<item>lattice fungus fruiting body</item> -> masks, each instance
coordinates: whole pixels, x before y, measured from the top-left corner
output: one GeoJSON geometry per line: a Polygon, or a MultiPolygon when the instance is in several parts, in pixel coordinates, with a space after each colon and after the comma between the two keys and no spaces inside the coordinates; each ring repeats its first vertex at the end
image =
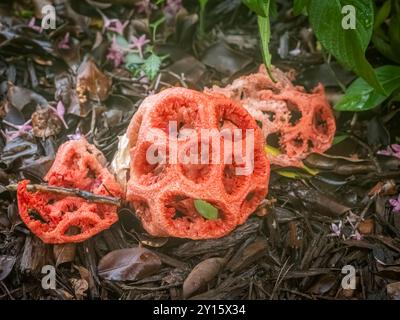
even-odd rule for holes
{"type": "Polygon", "coordinates": [[[205,92],[211,94],[221,94],[243,105],[255,119],[261,128],[266,143],[280,149],[281,154],[275,156],[268,155],[271,164],[282,166],[301,166],[303,159],[310,153],[321,153],[325,151],[331,146],[336,128],[334,116],[330,106],[326,99],[323,86],[319,85],[310,93],[305,92],[303,87],[293,85],[290,76],[275,68],[271,71],[276,82],[273,82],[267,73],[264,66],[261,66],[258,73],[240,77],[224,88],[215,86],[211,89],[206,89],[205,92]]]}
{"type": "Polygon", "coordinates": [[[244,222],[267,194],[269,177],[269,163],[263,149],[262,133],[251,115],[241,106],[223,96],[213,96],[183,88],[174,88],[146,98],[133,118],[127,131],[127,135],[130,141],[131,170],[127,186],[127,200],[133,202],[137,214],[146,230],[154,236],[170,236],[195,239],[217,238],[225,235],[244,222]],[[206,201],[218,209],[218,219],[208,220],[198,213],[193,202],[198,199],[206,201]],[[202,149],[208,148],[209,162],[205,163],[200,159],[184,162],[196,147],[199,154],[194,157],[201,157],[202,149]],[[153,149],[162,150],[156,155],[164,160],[157,163],[149,163],[148,155],[153,149]],[[253,171],[238,175],[237,169],[244,169],[250,158],[254,159],[253,171]],[[223,160],[231,154],[236,153],[231,164],[223,160]],[[254,154],[247,152],[246,146],[254,143],[254,154]],[[228,141],[235,142],[233,149],[223,148],[228,141]],[[177,123],[176,132],[170,130],[170,123],[177,123]],[[234,138],[228,135],[224,138],[228,132],[240,133],[234,138]],[[214,155],[219,155],[221,161],[211,161],[214,155]],[[245,138],[253,132],[253,140],[245,138]],[[184,133],[191,129],[191,136],[184,133]],[[220,141],[219,146],[211,140],[220,141]],[[240,144],[243,148],[235,148],[240,144]]]}
{"type": "MultiPolygon", "coordinates": [[[[113,205],[95,203],[89,202],[82,198],[73,196],[66,196],[54,193],[37,191],[38,192],[28,192],[27,188],[28,180],[24,180],[19,183],[17,193],[20,216],[29,229],[46,243],[56,243],[81,242],[109,227],[118,220],[117,207],[113,205]]],[[[83,139],[65,142],[59,149],[55,160],[45,179],[49,185],[70,188],[76,188],[99,195],[121,197],[122,191],[120,186],[105,166],[106,160],[100,151],[83,139]]]]}

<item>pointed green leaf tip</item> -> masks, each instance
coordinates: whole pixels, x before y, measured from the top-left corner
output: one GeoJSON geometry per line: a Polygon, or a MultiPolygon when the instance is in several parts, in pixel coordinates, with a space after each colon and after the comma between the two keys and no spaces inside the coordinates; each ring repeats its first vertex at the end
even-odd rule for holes
{"type": "Polygon", "coordinates": [[[213,220],[218,219],[218,209],[212,205],[207,202],[203,200],[194,200],[194,204],[196,209],[200,215],[209,220],[213,220]]]}

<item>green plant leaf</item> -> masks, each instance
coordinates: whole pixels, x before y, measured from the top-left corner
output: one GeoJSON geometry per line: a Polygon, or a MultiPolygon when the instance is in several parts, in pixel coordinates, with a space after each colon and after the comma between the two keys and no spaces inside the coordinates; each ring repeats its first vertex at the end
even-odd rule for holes
{"type": "Polygon", "coordinates": [[[270,32],[270,22],[269,17],[258,16],[258,23],[261,41],[262,53],[263,57],[263,61],[268,71],[269,72],[271,68],[271,55],[269,50],[270,32]]]}
{"type": "Polygon", "coordinates": [[[264,148],[265,153],[270,155],[273,156],[277,156],[281,154],[281,151],[279,149],[269,145],[266,145],[264,148]]]}
{"type": "Polygon", "coordinates": [[[333,140],[332,145],[335,145],[340,143],[348,138],[350,136],[347,134],[336,134],[333,140]]]}
{"type": "Polygon", "coordinates": [[[152,39],[153,43],[155,42],[156,34],[158,27],[167,19],[165,18],[167,17],[163,16],[157,20],[149,25],[149,26],[152,31],[152,39]]]}
{"type": "Polygon", "coordinates": [[[128,53],[124,58],[125,64],[125,68],[134,73],[132,74],[135,75],[141,70],[141,68],[142,64],[146,61],[136,53],[128,53]]]}
{"type": "Polygon", "coordinates": [[[288,169],[290,168],[283,170],[276,170],[275,172],[281,176],[292,179],[301,179],[308,178],[311,176],[307,174],[299,171],[295,169],[288,169]]]}
{"type": "Polygon", "coordinates": [[[301,168],[305,171],[312,176],[316,176],[320,171],[317,169],[313,169],[307,166],[303,163],[302,162],[301,168]]]}
{"type": "Polygon", "coordinates": [[[199,34],[201,38],[204,37],[205,33],[205,21],[204,23],[205,17],[205,9],[208,2],[208,0],[199,0],[200,9],[199,16],[199,34]]]}
{"type": "Polygon", "coordinates": [[[375,29],[379,28],[382,23],[387,19],[390,13],[391,9],[391,0],[388,0],[384,2],[384,3],[378,10],[375,16],[374,29],[375,29]]]}
{"type": "Polygon", "coordinates": [[[128,49],[129,47],[129,43],[125,38],[124,36],[120,35],[116,35],[116,41],[119,46],[125,49],[128,49]]]}
{"type": "Polygon", "coordinates": [[[278,15],[278,10],[277,5],[275,1],[276,0],[270,0],[269,9],[269,15],[270,19],[276,18],[278,15]]]}
{"type": "MultiPolygon", "coordinates": [[[[273,147],[269,145],[264,146],[264,152],[268,155],[270,155],[274,157],[280,155],[281,151],[277,148],[273,147]]],[[[286,170],[278,170],[277,173],[283,176],[291,178],[299,176],[299,174],[303,174],[304,176],[304,173],[300,173],[296,172],[294,174],[291,170],[290,172],[286,170]]],[[[313,176],[317,175],[319,172],[319,170],[310,168],[303,163],[302,162],[300,168],[307,172],[309,174],[313,176]]]]}
{"type": "Polygon", "coordinates": [[[382,55],[391,60],[395,62],[400,63],[400,57],[396,55],[394,49],[389,42],[389,40],[382,29],[383,28],[379,28],[375,30],[375,31],[372,38],[372,41],[375,47],[382,55]]]}
{"type": "Polygon", "coordinates": [[[143,69],[145,73],[149,78],[151,80],[153,80],[157,75],[160,69],[161,64],[162,60],[159,56],[153,53],[145,60],[143,67],[143,69]]]}
{"type": "MultiPolygon", "coordinates": [[[[30,18],[34,16],[34,12],[30,10],[22,10],[19,12],[19,16],[25,18],[30,18]]],[[[17,13],[16,15],[18,15],[17,13]]]]}
{"type": "Polygon", "coordinates": [[[265,66],[271,78],[273,79],[271,72],[270,73],[271,67],[271,55],[269,51],[269,44],[271,32],[270,29],[270,9],[273,11],[277,9],[272,5],[270,0],[242,0],[245,5],[258,15],[258,24],[261,41],[261,45],[263,60],[265,66]]]}
{"type": "Polygon", "coordinates": [[[193,201],[196,209],[200,215],[209,220],[213,220],[218,219],[218,209],[209,203],[203,200],[198,199],[193,201]]]}
{"type": "Polygon", "coordinates": [[[377,92],[363,79],[359,78],[352,83],[340,101],[335,105],[334,109],[341,111],[362,111],[374,108],[388,98],[396,89],[400,88],[400,66],[385,65],[374,70],[376,75],[388,95],[382,95],[377,92]]]}
{"type": "Polygon", "coordinates": [[[251,10],[257,14],[258,16],[267,17],[269,16],[269,4],[270,0],[242,0],[245,5],[251,10]]]}
{"type": "Polygon", "coordinates": [[[396,56],[400,56],[400,9],[397,13],[391,16],[388,31],[391,46],[396,55],[396,56]]]}
{"type": "Polygon", "coordinates": [[[293,11],[293,12],[295,15],[299,15],[305,13],[306,13],[306,8],[308,5],[310,1],[311,0],[294,0],[293,11]]]}
{"type": "Polygon", "coordinates": [[[385,93],[383,88],[376,77],[371,66],[365,58],[365,51],[371,39],[374,22],[374,13],[372,0],[310,0],[308,8],[309,19],[312,27],[318,39],[327,51],[334,56],[342,64],[347,68],[353,71],[363,78],[373,87],[383,94],[385,93]],[[346,15],[342,13],[342,8],[349,4],[355,8],[355,29],[344,29],[342,25],[342,20],[346,15]]]}
{"type": "Polygon", "coordinates": [[[124,60],[127,65],[134,64],[140,64],[144,63],[144,59],[137,54],[138,53],[130,53],[125,56],[124,60]]]}
{"type": "Polygon", "coordinates": [[[199,2],[201,10],[204,10],[208,2],[208,0],[199,0],[199,2]]]}

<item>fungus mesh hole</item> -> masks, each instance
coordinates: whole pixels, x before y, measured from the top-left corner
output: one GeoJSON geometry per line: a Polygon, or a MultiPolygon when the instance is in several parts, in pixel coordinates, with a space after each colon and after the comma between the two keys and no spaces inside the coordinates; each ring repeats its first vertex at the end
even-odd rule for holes
{"type": "Polygon", "coordinates": [[[146,142],[137,147],[140,149],[135,153],[136,156],[133,162],[133,167],[132,167],[136,177],[138,177],[138,182],[143,185],[149,185],[160,182],[167,174],[168,158],[168,149],[164,146],[160,145],[156,145],[149,142],[146,142]]]}
{"type": "Polygon", "coordinates": [[[196,102],[188,100],[183,98],[175,97],[171,97],[164,100],[162,104],[157,105],[154,109],[150,117],[151,128],[157,128],[163,130],[166,134],[170,134],[170,126],[172,122],[175,123],[177,131],[173,133],[176,138],[183,129],[193,129],[199,126],[200,119],[199,118],[198,106],[196,102]]]}

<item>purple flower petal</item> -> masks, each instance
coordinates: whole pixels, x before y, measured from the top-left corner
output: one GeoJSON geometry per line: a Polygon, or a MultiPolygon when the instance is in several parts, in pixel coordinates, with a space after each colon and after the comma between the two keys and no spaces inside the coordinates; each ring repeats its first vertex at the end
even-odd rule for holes
{"type": "Polygon", "coordinates": [[[30,124],[32,120],[30,118],[28,121],[21,125],[16,125],[6,122],[8,121],[3,120],[3,124],[4,123],[15,128],[17,130],[6,130],[4,134],[5,138],[8,140],[13,140],[13,139],[31,131],[32,130],[32,126],[30,124]]]}
{"type": "Polygon", "coordinates": [[[67,50],[70,49],[70,34],[68,31],[64,36],[62,40],[58,43],[58,48],[61,49],[67,50]]]}
{"type": "Polygon", "coordinates": [[[50,105],[48,106],[50,110],[52,110],[57,116],[61,121],[66,129],[68,129],[69,128],[64,118],[65,110],[65,108],[62,102],[60,101],[59,101],[56,108],[50,105]],[[61,102],[61,106],[60,104],[61,102]]]}
{"type": "Polygon", "coordinates": [[[391,147],[396,153],[399,153],[400,151],[400,144],[392,144],[391,147]]]}
{"type": "Polygon", "coordinates": [[[114,35],[112,39],[112,41],[111,45],[108,50],[108,53],[106,57],[109,61],[113,62],[115,68],[119,66],[123,63],[124,55],[124,49],[120,46],[117,43],[115,35],[114,35]]]}
{"type": "Polygon", "coordinates": [[[177,16],[176,15],[182,7],[182,0],[168,0],[166,1],[166,5],[164,8],[164,13],[173,17],[177,16]]]}
{"type": "Polygon", "coordinates": [[[64,117],[65,111],[65,107],[62,101],[60,100],[58,103],[56,108],[57,112],[60,117],[64,117]]]}
{"type": "Polygon", "coordinates": [[[150,14],[152,10],[157,9],[157,7],[154,3],[153,5],[150,0],[143,0],[134,4],[136,8],[138,13],[144,13],[148,15],[150,14]]]}
{"type": "Polygon", "coordinates": [[[377,154],[381,155],[390,156],[392,155],[392,152],[388,149],[384,149],[386,150],[381,150],[377,151],[377,154]]]}
{"type": "Polygon", "coordinates": [[[400,158],[400,145],[398,144],[393,144],[389,146],[386,149],[378,151],[377,154],[388,156],[393,156],[399,158],[400,158]]]}
{"type": "Polygon", "coordinates": [[[34,30],[40,33],[42,33],[43,29],[35,24],[36,20],[36,18],[34,17],[32,17],[28,24],[28,28],[29,27],[34,30]]]}
{"type": "Polygon", "coordinates": [[[139,37],[131,36],[130,41],[131,43],[131,47],[134,48],[138,49],[139,55],[142,59],[143,57],[143,48],[146,44],[150,43],[150,39],[149,41],[146,37],[147,36],[143,34],[143,35],[139,37]]]}
{"type": "Polygon", "coordinates": [[[128,24],[129,22],[130,21],[126,21],[123,23],[118,19],[109,19],[105,16],[103,15],[104,24],[103,28],[103,32],[106,30],[117,33],[117,34],[122,35],[123,35],[124,30],[128,24]]]}
{"type": "Polygon", "coordinates": [[[400,193],[397,199],[390,199],[388,200],[389,204],[394,208],[392,208],[393,212],[400,213],[400,193]]]}
{"type": "Polygon", "coordinates": [[[81,134],[79,129],[78,128],[74,134],[67,135],[67,138],[70,140],[77,140],[81,139],[82,135],[83,134],[81,134]]]}

